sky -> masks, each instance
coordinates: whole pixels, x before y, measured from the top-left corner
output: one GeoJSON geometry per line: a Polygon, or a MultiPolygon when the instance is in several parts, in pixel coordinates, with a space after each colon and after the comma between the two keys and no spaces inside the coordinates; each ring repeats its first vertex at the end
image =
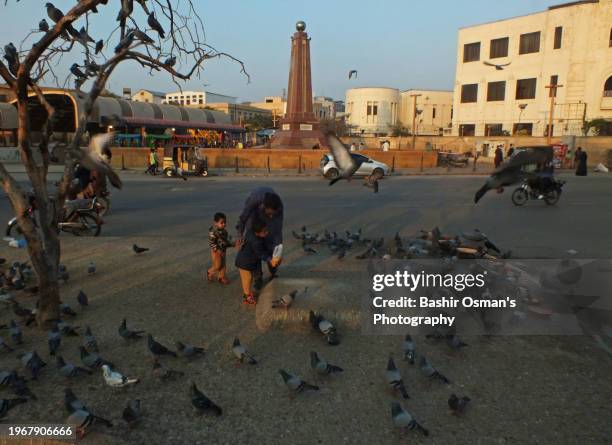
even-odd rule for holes
{"type": "MultiPolygon", "coordinates": [[[[251,77],[250,84],[236,64],[226,59],[208,61],[201,79],[193,79],[183,84],[183,89],[208,91],[237,96],[240,101],[258,101],[269,95],[280,95],[287,86],[290,51],[290,37],[295,30],[296,21],[305,20],[311,41],[312,82],[314,93],[343,100],[347,89],[360,86],[385,86],[406,89],[453,89],[458,28],[536,12],[563,1],[545,0],[447,0],[429,1],[395,0],[364,1],[360,0],[229,0],[221,1],[195,0],[196,5],[205,25],[207,43],[243,61],[251,77]],[[357,79],[348,80],[348,72],[353,69],[358,71],[357,79]]],[[[45,0],[9,0],[7,6],[0,0],[0,47],[12,40],[17,45],[29,30],[36,28],[39,20],[46,17],[45,0]]],[[[159,73],[152,76],[133,64],[127,64],[114,72],[107,87],[118,94],[124,86],[135,91],[141,88],[170,92],[178,89],[167,74],[159,73]]],[[[90,20],[90,34],[96,39],[107,35],[114,27],[119,0],[111,0],[104,10],[90,20]]],[[[57,72],[66,74],[72,62],[83,60],[80,54],[73,59],[65,57],[57,72]]],[[[74,5],[75,0],[55,0],[54,5],[65,12],[74,5]]]]}

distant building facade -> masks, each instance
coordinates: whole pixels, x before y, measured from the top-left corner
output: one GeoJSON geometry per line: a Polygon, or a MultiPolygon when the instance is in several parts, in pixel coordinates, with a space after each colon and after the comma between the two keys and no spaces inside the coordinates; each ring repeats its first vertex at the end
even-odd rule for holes
{"type": "Polygon", "coordinates": [[[415,114],[415,96],[416,98],[416,108],[415,133],[418,135],[439,135],[450,134],[452,129],[453,101],[453,91],[408,89],[400,93],[400,110],[399,121],[404,128],[412,132],[413,117],[415,114]]]}
{"type": "Polygon", "coordinates": [[[167,93],[159,92],[145,89],[141,89],[131,96],[131,99],[134,101],[149,103],[160,104],[164,103],[165,98],[167,93]]]}
{"type": "Polygon", "coordinates": [[[550,85],[563,85],[556,90],[552,132],[554,136],[581,135],[583,121],[597,118],[612,119],[612,0],[588,0],[553,6],[542,12],[459,29],[453,113],[453,135],[494,136],[512,134],[542,136],[547,135],[550,113],[550,85]]]}
{"type": "Polygon", "coordinates": [[[360,88],[353,88],[346,91],[345,110],[345,117],[347,125],[351,128],[353,133],[368,135],[388,134],[390,131],[390,126],[397,124],[399,118],[400,100],[400,93],[398,89],[385,87],[364,87],[360,88]]]}
{"type": "Polygon", "coordinates": [[[257,116],[266,117],[272,117],[272,112],[269,110],[263,109],[246,104],[239,104],[224,102],[226,103],[210,103],[206,106],[207,108],[222,112],[229,115],[232,123],[239,125],[244,125],[249,120],[257,116]]]}
{"type": "Polygon", "coordinates": [[[202,108],[205,106],[216,103],[228,103],[233,104],[237,102],[237,97],[204,91],[177,91],[179,92],[166,93],[163,103],[170,104],[180,105],[197,108],[202,108]]]}
{"type": "Polygon", "coordinates": [[[324,96],[315,96],[313,99],[313,111],[316,117],[320,120],[327,119],[331,119],[335,118],[336,112],[335,108],[336,104],[333,98],[324,96]]]}

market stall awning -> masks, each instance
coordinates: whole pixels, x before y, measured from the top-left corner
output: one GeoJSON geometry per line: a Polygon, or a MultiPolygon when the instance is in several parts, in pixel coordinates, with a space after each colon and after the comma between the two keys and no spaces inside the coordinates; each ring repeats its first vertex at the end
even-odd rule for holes
{"type": "Polygon", "coordinates": [[[185,121],[161,119],[135,118],[125,117],[121,119],[131,126],[143,126],[149,128],[153,128],[157,127],[162,128],[166,128],[170,127],[188,129],[203,129],[234,132],[246,132],[245,128],[238,125],[226,124],[219,124],[200,121],[185,121]]]}

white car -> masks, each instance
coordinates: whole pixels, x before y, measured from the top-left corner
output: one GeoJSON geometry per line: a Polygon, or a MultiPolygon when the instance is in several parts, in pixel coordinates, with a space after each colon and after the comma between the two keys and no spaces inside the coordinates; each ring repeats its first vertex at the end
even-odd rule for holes
{"type": "MultiPolygon", "coordinates": [[[[357,161],[363,161],[354,175],[357,176],[368,176],[377,171],[384,176],[391,174],[388,165],[370,158],[361,154],[355,153],[349,154],[357,161]]],[[[338,168],[332,155],[329,153],[324,155],[320,162],[321,172],[327,179],[335,179],[339,174],[338,168]]]]}

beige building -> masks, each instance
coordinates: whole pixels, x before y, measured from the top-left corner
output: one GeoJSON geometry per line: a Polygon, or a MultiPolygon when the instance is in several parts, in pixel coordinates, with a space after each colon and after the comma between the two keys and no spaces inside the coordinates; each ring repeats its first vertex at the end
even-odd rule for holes
{"type": "Polygon", "coordinates": [[[166,93],[149,90],[141,89],[131,96],[132,101],[158,104],[162,104],[165,98],[166,93]]]}
{"type": "Polygon", "coordinates": [[[385,87],[363,87],[359,88],[353,88],[346,91],[346,105],[345,116],[347,124],[351,127],[353,133],[359,133],[365,135],[371,135],[386,134],[390,132],[390,126],[395,125],[398,121],[399,114],[400,94],[398,89],[385,87]]]}
{"type": "Polygon", "coordinates": [[[226,103],[212,103],[207,105],[206,108],[217,110],[229,115],[233,124],[244,125],[245,122],[254,117],[258,116],[267,117],[272,117],[272,111],[255,107],[251,105],[230,103],[224,102],[226,103]]]}
{"type": "Polygon", "coordinates": [[[437,135],[450,134],[452,126],[453,104],[453,91],[431,90],[422,90],[410,89],[401,92],[400,97],[400,110],[399,121],[407,130],[412,131],[413,120],[415,107],[415,96],[416,98],[416,115],[415,126],[417,135],[437,135]]]}
{"type": "Polygon", "coordinates": [[[286,99],[281,96],[266,96],[263,101],[259,102],[248,102],[249,105],[260,109],[270,110],[275,124],[285,115],[286,111],[287,103],[286,99]]]}
{"type": "Polygon", "coordinates": [[[583,121],[598,118],[612,119],[612,0],[589,0],[553,6],[542,12],[459,29],[454,100],[453,135],[491,136],[513,134],[546,135],[550,114],[550,99],[548,86],[558,84],[553,113],[553,136],[580,135],[583,121]]]}
{"type": "Polygon", "coordinates": [[[237,102],[237,97],[204,91],[177,91],[179,92],[166,93],[163,103],[181,105],[199,108],[212,104],[219,103],[229,103],[233,104],[237,102]]]}

